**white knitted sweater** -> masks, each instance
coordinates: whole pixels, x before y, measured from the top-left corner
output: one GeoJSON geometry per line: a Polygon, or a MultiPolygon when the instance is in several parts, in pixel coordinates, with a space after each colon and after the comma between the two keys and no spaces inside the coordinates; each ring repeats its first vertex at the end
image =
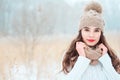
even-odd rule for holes
{"type": "Polygon", "coordinates": [[[90,60],[87,58],[80,56],[78,58],[74,66],[70,72],[70,73],[67,74],[67,75],[62,72],[58,74],[55,76],[55,80],[120,80],[120,75],[117,73],[112,65],[111,60],[108,54],[107,54],[103,55],[103,56],[99,58],[99,63],[96,65],[90,65],[90,60]]]}

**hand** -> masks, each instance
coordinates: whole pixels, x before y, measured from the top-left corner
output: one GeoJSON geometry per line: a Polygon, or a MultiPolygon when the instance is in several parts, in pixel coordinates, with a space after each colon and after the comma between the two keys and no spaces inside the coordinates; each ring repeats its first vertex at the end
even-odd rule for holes
{"type": "Polygon", "coordinates": [[[102,43],[101,43],[98,47],[102,49],[102,53],[104,56],[105,52],[106,54],[108,50],[106,46],[102,43]]]}
{"type": "Polygon", "coordinates": [[[83,57],[87,56],[85,54],[84,48],[86,47],[85,43],[81,42],[76,42],[76,49],[80,57],[81,56],[85,56],[83,57]]]}

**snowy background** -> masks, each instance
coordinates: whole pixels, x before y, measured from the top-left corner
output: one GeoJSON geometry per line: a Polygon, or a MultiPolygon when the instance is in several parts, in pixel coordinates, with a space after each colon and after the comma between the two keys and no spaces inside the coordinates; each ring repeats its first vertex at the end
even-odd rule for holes
{"type": "MultiPolygon", "coordinates": [[[[0,80],[51,80],[54,78],[55,74],[61,70],[61,64],[62,58],[71,41],[75,38],[78,33],[79,25],[79,20],[83,10],[84,5],[90,1],[92,0],[0,0],[0,80]]],[[[103,7],[103,16],[105,20],[106,25],[105,28],[105,33],[104,33],[106,37],[108,42],[111,46],[116,52],[117,55],[120,56],[120,23],[119,25],[120,18],[119,13],[120,15],[120,0],[93,0],[101,3],[103,7]]]]}

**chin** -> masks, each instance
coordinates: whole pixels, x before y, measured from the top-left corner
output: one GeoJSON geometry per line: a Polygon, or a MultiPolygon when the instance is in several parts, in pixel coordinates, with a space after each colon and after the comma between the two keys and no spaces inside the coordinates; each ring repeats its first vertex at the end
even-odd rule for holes
{"type": "Polygon", "coordinates": [[[96,46],[96,44],[94,43],[89,43],[86,45],[93,47],[91,46],[96,46]]]}

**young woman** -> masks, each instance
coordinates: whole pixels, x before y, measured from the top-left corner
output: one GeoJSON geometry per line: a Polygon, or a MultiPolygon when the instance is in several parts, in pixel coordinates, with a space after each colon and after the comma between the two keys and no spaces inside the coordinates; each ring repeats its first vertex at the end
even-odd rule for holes
{"type": "Polygon", "coordinates": [[[119,59],[114,53],[110,47],[107,43],[103,34],[104,21],[101,15],[102,11],[102,8],[100,4],[96,2],[90,2],[85,8],[84,13],[81,18],[80,21],[80,28],[78,36],[73,40],[69,48],[64,57],[62,64],[62,72],[57,75],[56,80],[120,80],[120,74],[119,76],[120,70],[120,61],[119,59]]]}

